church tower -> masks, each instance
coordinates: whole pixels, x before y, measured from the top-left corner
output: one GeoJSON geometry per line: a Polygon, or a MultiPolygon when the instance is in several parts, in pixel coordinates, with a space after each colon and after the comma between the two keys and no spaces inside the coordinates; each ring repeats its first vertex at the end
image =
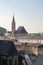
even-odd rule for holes
{"type": "Polygon", "coordinates": [[[12,37],[14,37],[15,31],[15,21],[14,16],[13,14],[12,26],[12,37]]]}

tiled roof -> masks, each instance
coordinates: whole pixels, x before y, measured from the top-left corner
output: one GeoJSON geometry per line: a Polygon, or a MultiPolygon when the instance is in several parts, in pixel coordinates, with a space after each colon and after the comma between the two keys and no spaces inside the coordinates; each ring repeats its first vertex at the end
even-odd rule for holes
{"type": "Polygon", "coordinates": [[[19,54],[18,53],[13,42],[12,41],[4,40],[0,40],[0,55],[12,56],[19,54]]]}
{"type": "Polygon", "coordinates": [[[43,54],[42,54],[40,55],[39,55],[33,65],[43,65],[43,54]]]}
{"type": "Polygon", "coordinates": [[[28,34],[24,27],[23,26],[19,26],[19,27],[16,31],[15,33],[18,34],[28,34]]]}
{"type": "Polygon", "coordinates": [[[38,48],[43,48],[43,45],[39,45],[38,48]]]}

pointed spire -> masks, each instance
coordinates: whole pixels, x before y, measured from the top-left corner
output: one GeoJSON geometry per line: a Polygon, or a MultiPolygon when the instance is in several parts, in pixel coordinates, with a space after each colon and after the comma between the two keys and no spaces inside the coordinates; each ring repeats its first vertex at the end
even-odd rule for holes
{"type": "Polygon", "coordinates": [[[13,23],[14,21],[14,14],[13,16],[13,23]]]}
{"type": "Polygon", "coordinates": [[[12,35],[14,38],[15,28],[15,22],[14,13],[13,15],[12,26],[12,35]]]}

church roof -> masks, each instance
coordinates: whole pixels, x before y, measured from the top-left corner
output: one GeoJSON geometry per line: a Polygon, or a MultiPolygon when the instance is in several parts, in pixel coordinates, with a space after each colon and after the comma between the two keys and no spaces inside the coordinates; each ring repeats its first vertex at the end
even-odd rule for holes
{"type": "Polygon", "coordinates": [[[15,33],[18,34],[28,34],[24,27],[23,26],[19,26],[15,33]]]}
{"type": "Polygon", "coordinates": [[[12,56],[19,54],[18,53],[13,42],[13,41],[4,40],[0,40],[0,55],[12,56]]]}

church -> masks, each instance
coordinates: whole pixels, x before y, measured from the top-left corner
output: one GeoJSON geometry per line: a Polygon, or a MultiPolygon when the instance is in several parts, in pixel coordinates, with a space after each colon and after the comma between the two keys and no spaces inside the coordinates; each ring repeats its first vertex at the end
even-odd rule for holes
{"type": "Polygon", "coordinates": [[[8,31],[7,34],[4,35],[8,37],[6,38],[13,39],[17,39],[18,40],[25,39],[26,36],[28,36],[28,33],[24,27],[25,26],[19,26],[16,31],[16,24],[15,19],[13,14],[13,17],[12,22],[11,31],[8,31]]]}
{"type": "Polygon", "coordinates": [[[16,23],[14,17],[13,15],[12,26],[12,37],[17,37],[21,36],[20,37],[25,36],[29,33],[25,30],[24,26],[19,26],[17,30],[16,29],[16,23]]]}

